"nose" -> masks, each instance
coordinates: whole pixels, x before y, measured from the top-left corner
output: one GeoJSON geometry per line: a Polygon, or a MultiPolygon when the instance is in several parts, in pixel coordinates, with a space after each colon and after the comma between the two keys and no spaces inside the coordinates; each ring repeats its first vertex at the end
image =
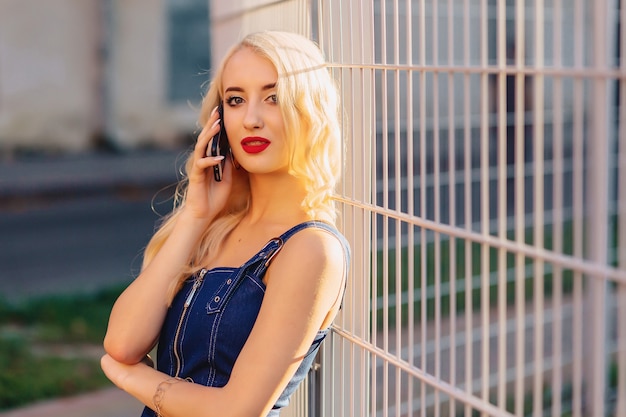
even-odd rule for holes
{"type": "Polygon", "coordinates": [[[245,128],[251,130],[258,129],[263,127],[263,122],[262,111],[259,104],[255,103],[249,103],[247,107],[245,116],[243,122],[245,128]]]}

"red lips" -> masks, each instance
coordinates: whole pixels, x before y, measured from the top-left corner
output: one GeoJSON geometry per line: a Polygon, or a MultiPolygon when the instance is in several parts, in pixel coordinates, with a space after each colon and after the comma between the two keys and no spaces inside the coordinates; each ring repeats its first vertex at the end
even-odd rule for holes
{"type": "Polygon", "coordinates": [[[242,149],[247,153],[252,154],[260,153],[268,147],[272,143],[268,139],[261,137],[245,137],[241,142],[242,149]]]}

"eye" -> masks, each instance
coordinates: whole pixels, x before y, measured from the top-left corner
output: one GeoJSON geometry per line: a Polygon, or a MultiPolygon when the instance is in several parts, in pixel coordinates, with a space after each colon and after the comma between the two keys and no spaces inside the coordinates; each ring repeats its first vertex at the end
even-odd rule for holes
{"type": "Polygon", "coordinates": [[[276,94],[272,94],[265,100],[272,102],[270,103],[277,104],[278,102],[278,98],[276,94]]]}
{"type": "Polygon", "coordinates": [[[227,105],[231,106],[235,106],[244,102],[244,100],[242,97],[236,96],[230,96],[232,97],[228,97],[225,101],[227,105]]]}

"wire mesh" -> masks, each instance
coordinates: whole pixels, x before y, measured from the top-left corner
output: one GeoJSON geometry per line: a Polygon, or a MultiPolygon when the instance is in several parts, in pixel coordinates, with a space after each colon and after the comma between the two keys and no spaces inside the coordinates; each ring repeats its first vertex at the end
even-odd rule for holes
{"type": "MultiPolygon", "coordinates": [[[[315,374],[316,399],[310,402],[308,416],[626,416],[626,252],[624,248],[626,203],[624,108],[621,103],[626,84],[625,35],[621,29],[626,13],[618,0],[539,0],[532,2],[505,0],[313,0],[300,2],[246,2],[238,32],[264,25],[257,18],[260,9],[286,3],[298,3],[298,30],[318,40],[340,85],[347,118],[345,175],[339,191],[344,231],[353,246],[353,261],[344,308],[322,350],[320,372],[315,374]]],[[[237,26],[231,12],[227,26],[237,26]]]]}

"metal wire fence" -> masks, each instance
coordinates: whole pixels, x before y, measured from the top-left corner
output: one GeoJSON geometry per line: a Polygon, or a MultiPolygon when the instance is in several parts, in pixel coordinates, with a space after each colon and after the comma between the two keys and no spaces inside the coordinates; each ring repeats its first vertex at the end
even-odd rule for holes
{"type": "Polygon", "coordinates": [[[215,27],[239,27],[238,32],[270,28],[296,30],[318,39],[340,84],[347,118],[345,175],[339,199],[343,213],[343,230],[353,246],[353,263],[344,308],[322,352],[319,369],[313,372],[296,415],[323,416],[626,416],[626,221],[626,194],[624,108],[621,104],[626,80],[626,36],[621,29],[626,13],[618,0],[537,0],[533,2],[501,0],[315,0],[242,3],[238,14],[218,13],[215,27]],[[299,13],[287,23],[256,20],[259,12],[282,17],[281,11],[299,13]]]}

